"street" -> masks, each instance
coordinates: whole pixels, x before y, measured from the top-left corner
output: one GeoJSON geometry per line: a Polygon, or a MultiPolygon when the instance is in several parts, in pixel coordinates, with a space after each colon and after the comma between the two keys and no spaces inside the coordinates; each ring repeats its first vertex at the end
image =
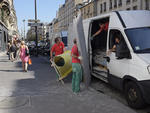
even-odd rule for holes
{"type": "Polygon", "coordinates": [[[29,71],[26,73],[22,71],[21,66],[21,62],[19,61],[11,62],[7,60],[7,56],[3,55],[4,56],[0,56],[0,91],[1,89],[0,96],[0,113],[61,113],[97,113],[128,113],[126,112],[132,113],[136,113],[136,112],[127,106],[115,99],[102,93],[100,93],[92,88],[88,88],[90,89],[85,91],[83,83],[81,86],[81,92],[79,95],[75,95],[72,93],[71,86],[71,76],[66,78],[64,81],[66,85],[62,85],[61,82],[57,82],[56,79],[56,74],[54,69],[50,67],[50,65],[48,61],[49,60],[44,57],[32,58],[32,62],[33,62],[32,66],[29,66],[29,71]]]}
{"type": "MultiPolygon", "coordinates": [[[[120,102],[125,105],[127,105],[127,103],[123,94],[123,93],[118,90],[114,88],[108,84],[94,77],[93,76],[91,87],[100,92],[101,93],[102,93],[110,97],[111,98],[112,98],[120,102]]],[[[140,110],[136,110],[137,113],[150,113],[150,107],[148,106],[145,108],[140,110]]]]}

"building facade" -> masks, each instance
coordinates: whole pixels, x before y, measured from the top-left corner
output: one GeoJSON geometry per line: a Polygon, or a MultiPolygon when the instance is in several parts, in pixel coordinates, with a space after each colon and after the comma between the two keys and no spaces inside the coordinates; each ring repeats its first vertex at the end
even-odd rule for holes
{"type": "Polygon", "coordinates": [[[89,1],[91,2],[86,3],[80,8],[79,9],[81,10],[82,18],[85,19],[93,17],[95,14],[94,10],[95,12],[94,7],[94,1],[89,1]]]}
{"type": "Polygon", "coordinates": [[[13,0],[0,0],[0,51],[4,51],[6,48],[6,44],[9,39],[15,35],[18,35],[18,31],[17,22],[16,12],[14,8],[13,0]]]}
{"type": "Polygon", "coordinates": [[[112,11],[125,10],[149,10],[150,8],[150,0],[97,0],[95,1],[97,5],[96,8],[97,6],[97,15],[108,13],[112,11]]]}
{"type": "Polygon", "coordinates": [[[80,4],[81,4],[85,1],[89,1],[87,0],[65,0],[65,3],[62,5],[60,7],[58,11],[58,22],[59,26],[58,24],[59,28],[59,32],[66,31],[68,31],[69,24],[73,22],[74,14],[76,7],[77,6],[80,4]]]}

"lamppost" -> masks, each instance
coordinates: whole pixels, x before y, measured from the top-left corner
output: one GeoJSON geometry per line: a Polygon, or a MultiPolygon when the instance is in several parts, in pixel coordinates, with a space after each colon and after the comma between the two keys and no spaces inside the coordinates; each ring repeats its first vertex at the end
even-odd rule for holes
{"type": "MultiPolygon", "coordinates": [[[[38,39],[37,26],[35,26],[35,30],[36,38],[36,56],[38,56],[38,39]]],[[[37,23],[37,1],[35,0],[35,23],[37,23]]]]}
{"type": "Polygon", "coordinates": [[[24,26],[24,39],[25,41],[25,36],[26,38],[25,33],[25,19],[23,20],[24,26]]]}

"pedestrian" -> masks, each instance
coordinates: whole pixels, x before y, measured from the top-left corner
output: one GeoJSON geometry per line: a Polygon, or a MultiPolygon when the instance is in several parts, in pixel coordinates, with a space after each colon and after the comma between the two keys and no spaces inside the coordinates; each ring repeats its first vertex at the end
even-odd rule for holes
{"type": "Polygon", "coordinates": [[[71,51],[72,61],[72,69],[73,73],[72,78],[72,90],[74,93],[78,93],[80,90],[80,83],[82,79],[82,70],[80,62],[81,58],[81,56],[79,56],[79,53],[77,45],[77,40],[75,37],[74,42],[74,44],[71,51]]]}
{"type": "Polygon", "coordinates": [[[11,41],[10,44],[10,59],[13,63],[14,59],[15,48],[15,44],[14,46],[13,41],[11,41]]]}
{"type": "Polygon", "coordinates": [[[8,41],[7,46],[7,52],[8,58],[10,61],[10,45],[11,47],[10,41],[8,41]]]}
{"type": "Polygon", "coordinates": [[[25,72],[27,72],[28,66],[29,54],[29,50],[27,46],[26,46],[24,41],[21,41],[20,52],[20,57],[22,61],[22,67],[25,72]]]}
{"type": "Polygon", "coordinates": [[[53,52],[55,55],[56,56],[64,53],[65,49],[64,43],[61,41],[60,37],[56,37],[58,38],[55,38],[55,44],[52,46],[50,54],[51,60],[53,60],[53,52]]]}
{"type": "MultiPolygon", "coordinates": [[[[53,52],[55,55],[56,56],[64,53],[65,49],[64,43],[61,41],[60,37],[56,37],[58,38],[55,38],[55,43],[52,47],[50,53],[50,57],[51,57],[50,61],[53,61],[53,52]]],[[[57,76],[57,81],[59,81],[59,77],[57,73],[56,78],[57,76]]]]}
{"type": "Polygon", "coordinates": [[[20,45],[20,41],[18,39],[15,44],[16,48],[16,54],[15,59],[18,60],[19,58],[20,45]]]}

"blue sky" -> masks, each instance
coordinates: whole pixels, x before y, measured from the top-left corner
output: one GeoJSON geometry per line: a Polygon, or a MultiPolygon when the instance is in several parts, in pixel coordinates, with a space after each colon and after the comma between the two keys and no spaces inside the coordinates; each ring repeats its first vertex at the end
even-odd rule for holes
{"type": "MultiPolygon", "coordinates": [[[[54,17],[56,17],[56,12],[58,9],[60,4],[62,4],[66,1],[64,0],[37,0],[37,5],[38,19],[39,19],[43,22],[51,22],[54,17]]],[[[26,32],[27,30],[27,21],[28,19],[32,19],[36,18],[34,16],[34,0],[14,0],[14,4],[15,8],[18,21],[18,27],[20,32],[22,28],[23,30],[23,19],[27,20],[26,21],[26,32]]]]}

